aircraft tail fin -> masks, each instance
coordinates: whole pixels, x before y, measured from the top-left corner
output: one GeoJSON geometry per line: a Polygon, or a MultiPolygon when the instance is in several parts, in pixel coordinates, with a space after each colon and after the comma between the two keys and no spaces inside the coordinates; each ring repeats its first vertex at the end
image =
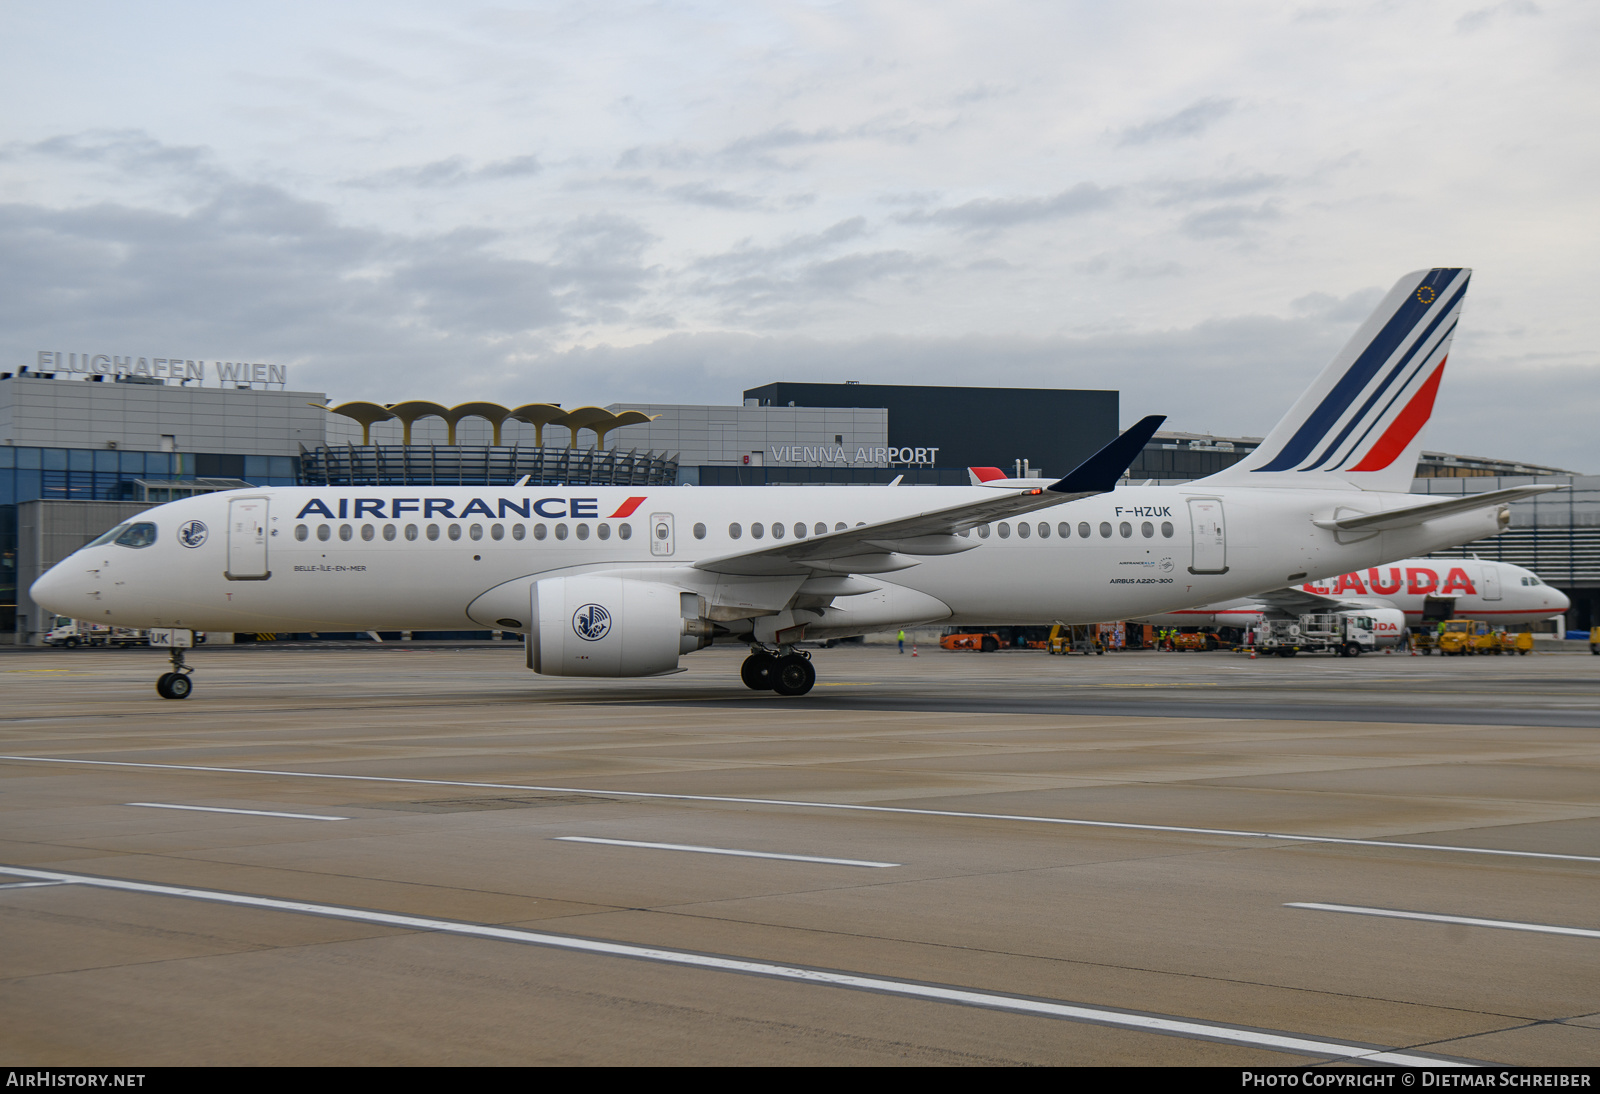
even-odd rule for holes
{"type": "Polygon", "coordinates": [[[1437,268],[1410,273],[1400,279],[1356,333],[1253,453],[1205,482],[1234,485],[1355,488],[1391,492],[1407,492],[1414,477],[1422,428],[1430,418],[1471,272],[1464,268],[1437,268]]]}

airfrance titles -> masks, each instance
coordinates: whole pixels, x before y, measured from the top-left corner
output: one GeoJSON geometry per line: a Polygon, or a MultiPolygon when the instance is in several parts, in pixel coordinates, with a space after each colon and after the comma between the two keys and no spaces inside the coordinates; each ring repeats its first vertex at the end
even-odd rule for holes
{"type": "MultiPolygon", "coordinates": [[[[178,358],[142,357],[39,350],[37,356],[37,370],[47,372],[70,372],[88,375],[145,377],[152,379],[192,380],[205,381],[206,361],[178,358]]],[[[214,378],[221,384],[263,383],[283,385],[287,383],[287,366],[247,362],[213,361],[214,378]]]]}

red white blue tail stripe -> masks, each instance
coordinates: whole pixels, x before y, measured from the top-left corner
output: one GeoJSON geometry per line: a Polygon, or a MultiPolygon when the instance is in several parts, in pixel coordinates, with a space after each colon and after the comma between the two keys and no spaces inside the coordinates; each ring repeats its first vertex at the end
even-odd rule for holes
{"type": "Polygon", "coordinates": [[[1352,482],[1367,488],[1405,490],[1412,476],[1419,433],[1430,417],[1471,273],[1464,268],[1436,268],[1407,275],[1396,284],[1369,319],[1254,453],[1218,478],[1262,483],[1262,475],[1283,475],[1297,480],[1294,485],[1341,485],[1352,482]]]}

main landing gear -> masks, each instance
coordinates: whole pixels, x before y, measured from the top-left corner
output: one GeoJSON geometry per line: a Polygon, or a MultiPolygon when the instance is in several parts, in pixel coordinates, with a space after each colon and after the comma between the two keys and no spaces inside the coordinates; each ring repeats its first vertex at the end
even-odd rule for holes
{"type": "Polygon", "coordinates": [[[753,646],[751,654],[741,665],[741,679],[747,687],[757,691],[770,690],[782,696],[798,696],[807,693],[815,684],[816,674],[808,655],[784,646],[776,653],[753,646]]]}
{"type": "Polygon", "coordinates": [[[191,676],[193,669],[186,665],[182,648],[174,647],[171,651],[170,660],[174,670],[163,674],[157,680],[156,689],[161,698],[168,699],[185,699],[191,694],[193,687],[191,676]]]}

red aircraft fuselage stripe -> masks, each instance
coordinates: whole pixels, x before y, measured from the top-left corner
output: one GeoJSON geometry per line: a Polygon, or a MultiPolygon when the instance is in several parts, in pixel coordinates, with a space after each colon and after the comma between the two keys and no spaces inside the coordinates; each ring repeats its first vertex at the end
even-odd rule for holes
{"type": "Polygon", "coordinates": [[[646,500],[646,497],[630,497],[607,519],[616,519],[625,518],[633,514],[636,509],[646,500]]]}

